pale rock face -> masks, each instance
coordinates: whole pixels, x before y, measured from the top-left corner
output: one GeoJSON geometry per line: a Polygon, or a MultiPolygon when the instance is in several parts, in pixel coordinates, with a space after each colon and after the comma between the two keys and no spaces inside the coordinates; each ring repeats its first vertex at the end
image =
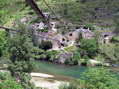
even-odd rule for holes
{"type": "Polygon", "coordinates": [[[43,22],[40,22],[38,28],[40,29],[44,29],[45,25],[43,22]]]}
{"type": "Polygon", "coordinates": [[[104,39],[104,43],[107,44],[110,42],[110,38],[109,37],[105,37],[104,39]]]}
{"type": "Polygon", "coordinates": [[[56,26],[57,22],[52,22],[50,23],[51,27],[51,30],[55,32],[57,32],[56,26]]]}
{"type": "Polygon", "coordinates": [[[57,29],[56,28],[52,28],[53,31],[56,32],[57,32],[57,29]]]}
{"type": "Polygon", "coordinates": [[[99,42],[102,44],[109,44],[111,40],[114,35],[114,33],[110,32],[103,32],[101,35],[99,42]]]}
{"type": "Polygon", "coordinates": [[[50,13],[49,12],[45,12],[43,13],[47,19],[50,19],[50,13]]]}
{"type": "Polygon", "coordinates": [[[37,30],[38,29],[44,29],[46,27],[44,23],[42,22],[38,23],[33,24],[33,28],[37,30]]]}
{"type": "Polygon", "coordinates": [[[89,62],[89,64],[87,65],[91,66],[95,66],[99,64],[103,64],[101,62],[96,60],[90,59],[89,62]]]}
{"type": "Polygon", "coordinates": [[[52,44],[53,42],[52,50],[59,50],[60,49],[57,41],[53,41],[52,44]]]}
{"type": "Polygon", "coordinates": [[[20,21],[21,23],[26,24],[30,21],[31,18],[29,17],[23,17],[20,21]]]}
{"type": "Polygon", "coordinates": [[[108,63],[103,63],[103,62],[92,59],[90,59],[89,62],[89,64],[87,65],[92,66],[100,65],[109,67],[111,65],[108,63]]]}
{"type": "Polygon", "coordinates": [[[74,45],[75,41],[70,41],[69,45],[71,46],[74,45]]]}
{"type": "Polygon", "coordinates": [[[111,64],[107,63],[102,64],[107,67],[110,67],[110,65],[111,64]]]}

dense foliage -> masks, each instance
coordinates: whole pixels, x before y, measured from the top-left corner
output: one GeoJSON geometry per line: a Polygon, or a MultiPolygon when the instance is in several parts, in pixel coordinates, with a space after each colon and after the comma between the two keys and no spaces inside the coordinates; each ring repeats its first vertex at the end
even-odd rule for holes
{"type": "MultiPolygon", "coordinates": [[[[119,35],[118,37],[119,29],[119,1],[117,0],[45,0],[48,2],[44,2],[44,0],[34,0],[38,5],[43,12],[50,12],[52,18],[55,18],[51,20],[56,20],[62,23],[59,27],[59,33],[63,33],[63,34],[67,32],[71,29],[72,30],[77,27],[75,26],[84,25],[92,30],[91,31],[97,34],[97,32],[105,32],[105,31],[96,31],[95,25],[100,27],[104,29],[110,27],[115,27],[114,29],[110,28],[111,29],[116,33],[115,38],[114,36],[109,44],[102,44],[98,43],[98,37],[95,39],[79,39],[75,46],[66,47],[62,50],[48,50],[51,49],[53,45],[51,41],[43,41],[37,46],[33,44],[33,38],[31,41],[31,35],[26,27],[30,28],[29,27],[25,25],[25,26],[20,23],[16,22],[23,17],[31,16],[36,16],[32,10],[32,8],[29,8],[28,4],[25,3],[25,0],[0,0],[0,26],[5,26],[9,28],[19,29],[20,30],[16,30],[16,34],[14,34],[10,33],[14,36],[12,37],[8,37],[8,35],[4,30],[0,29],[0,59],[3,59],[5,62],[5,59],[9,60],[8,66],[8,70],[9,70],[11,74],[8,79],[8,75],[4,74],[4,76],[0,72],[0,89],[24,89],[22,88],[29,89],[34,89],[33,85],[30,82],[31,76],[29,75],[33,70],[33,64],[32,62],[34,59],[39,60],[43,60],[53,62],[61,61],[60,56],[60,54],[66,54],[71,53],[72,55],[70,58],[66,59],[66,64],[70,65],[87,64],[87,62],[91,59],[97,60],[103,62],[107,62],[111,64],[119,64],[119,35]],[[67,22],[71,23],[68,25],[67,22]]],[[[93,68],[95,69],[90,69],[84,73],[83,72],[83,77],[81,77],[81,79],[75,81],[69,85],[66,86],[64,85],[59,88],[64,89],[119,89],[119,84],[118,80],[115,76],[115,74],[112,74],[110,71],[103,68],[93,68]]],[[[31,20],[31,22],[27,23],[28,24],[26,25],[40,22],[42,20],[41,18],[37,19],[36,18],[31,20]]],[[[39,31],[41,32],[48,33],[48,29],[43,29],[39,31]]],[[[110,32],[111,31],[107,31],[106,32],[110,32]]]]}
{"type": "Polygon", "coordinates": [[[25,89],[11,77],[9,73],[0,73],[0,89],[25,89]]]}
{"type": "Polygon", "coordinates": [[[22,85],[25,88],[29,89],[33,89],[32,85],[30,83],[30,77],[29,73],[33,70],[33,65],[31,61],[33,59],[32,55],[33,45],[30,39],[27,31],[24,27],[23,25],[19,24],[19,28],[21,28],[19,32],[12,38],[9,41],[9,45],[8,50],[10,62],[11,62],[8,68],[11,73],[12,76],[16,78],[16,81],[19,81],[22,85]]]}
{"type": "Polygon", "coordinates": [[[96,56],[98,48],[98,45],[96,40],[94,39],[83,39],[82,38],[80,47],[81,53],[81,55],[84,56],[91,57],[96,56]]]}
{"type": "Polygon", "coordinates": [[[116,74],[111,73],[110,71],[104,68],[89,68],[89,70],[88,70],[82,74],[82,75],[81,79],[77,80],[73,82],[69,85],[63,85],[59,88],[62,89],[118,89],[119,87],[119,82],[117,76],[116,78],[116,74]]]}
{"type": "Polygon", "coordinates": [[[53,48],[52,47],[52,43],[49,41],[42,41],[40,45],[39,44],[39,48],[46,50],[53,48]]]}
{"type": "Polygon", "coordinates": [[[0,58],[3,54],[3,53],[5,50],[7,46],[7,42],[8,44],[7,40],[7,36],[6,38],[7,33],[3,30],[1,30],[0,33],[0,58]]]}
{"type": "Polygon", "coordinates": [[[100,46],[100,51],[103,57],[104,56],[105,57],[105,61],[110,61],[110,62],[114,63],[118,63],[119,59],[119,44],[111,44],[107,45],[104,45],[100,46]],[[107,59],[108,60],[106,60],[106,59],[107,59]]]}

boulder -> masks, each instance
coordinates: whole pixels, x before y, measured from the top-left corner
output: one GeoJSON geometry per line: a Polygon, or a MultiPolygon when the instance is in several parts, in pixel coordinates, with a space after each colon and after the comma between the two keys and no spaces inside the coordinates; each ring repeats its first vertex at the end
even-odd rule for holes
{"type": "Polygon", "coordinates": [[[93,60],[95,59],[90,59],[88,62],[88,66],[101,66],[110,67],[111,66],[110,63],[102,63],[101,61],[93,60]]]}
{"type": "Polygon", "coordinates": [[[103,64],[99,61],[92,59],[89,60],[87,65],[90,66],[94,66],[101,65],[103,64]]]}

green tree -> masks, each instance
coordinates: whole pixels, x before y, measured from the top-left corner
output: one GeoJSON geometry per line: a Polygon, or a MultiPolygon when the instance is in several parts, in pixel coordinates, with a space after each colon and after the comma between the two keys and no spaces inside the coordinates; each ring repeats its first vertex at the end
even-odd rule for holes
{"type": "Polygon", "coordinates": [[[2,30],[0,30],[0,58],[3,54],[3,53],[5,50],[8,43],[7,40],[6,32],[2,30]]]}
{"type": "Polygon", "coordinates": [[[50,51],[46,51],[46,59],[48,59],[48,61],[56,61],[54,60],[58,59],[58,54],[61,52],[54,50],[50,51]]]}
{"type": "Polygon", "coordinates": [[[100,47],[100,54],[106,59],[104,60],[110,62],[115,63],[119,63],[119,44],[118,43],[116,44],[110,44],[106,45],[108,44],[100,45],[99,49],[100,47]]]}
{"type": "Polygon", "coordinates": [[[81,42],[80,48],[81,56],[87,56],[91,58],[92,57],[96,56],[98,49],[98,45],[96,40],[94,39],[82,39],[81,42]]]}
{"type": "Polygon", "coordinates": [[[74,64],[78,64],[79,63],[81,58],[80,51],[78,48],[73,54],[72,61],[74,64]]]}
{"type": "Polygon", "coordinates": [[[40,43],[39,48],[44,49],[42,50],[47,50],[52,48],[52,44],[51,41],[41,41],[41,45],[40,43]]]}
{"type": "Polygon", "coordinates": [[[9,58],[10,58],[11,63],[8,68],[10,71],[12,76],[16,78],[16,81],[20,82],[25,89],[33,89],[33,88],[30,82],[30,77],[29,73],[33,70],[33,65],[31,61],[33,58],[32,54],[33,46],[32,42],[29,37],[28,32],[27,28],[26,30],[25,27],[23,25],[19,24],[19,29],[20,29],[13,38],[10,38],[8,52],[10,56],[9,58]]]}
{"type": "Polygon", "coordinates": [[[21,85],[14,80],[15,79],[11,77],[9,73],[2,73],[1,71],[0,76],[0,89],[24,89],[21,85]]]}

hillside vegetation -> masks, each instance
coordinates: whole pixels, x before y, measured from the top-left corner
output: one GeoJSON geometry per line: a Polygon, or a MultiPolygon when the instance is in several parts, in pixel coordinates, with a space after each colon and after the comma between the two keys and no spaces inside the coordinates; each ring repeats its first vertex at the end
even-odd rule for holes
{"type": "MultiPolygon", "coordinates": [[[[60,89],[119,89],[118,74],[113,72],[108,68],[113,67],[118,67],[119,63],[119,0],[0,0],[0,65],[11,73],[0,73],[0,89],[36,89],[34,85],[30,82],[31,78],[30,73],[36,70],[40,70],[39,64],[43,62],[48,62],[57,64],[63,66],[86,66],[88,69],[88,66],[93,66],[83,73],[80,79],[76,79],[67,85],[61,85],[60,89]],[[99,68],[92,68],[95,66],[99,66],[99,68]],[[2,76],[5,74],[7,76],[2,76]]],[[[47,66],[45,67],[47,71],[47,66]]]]}

